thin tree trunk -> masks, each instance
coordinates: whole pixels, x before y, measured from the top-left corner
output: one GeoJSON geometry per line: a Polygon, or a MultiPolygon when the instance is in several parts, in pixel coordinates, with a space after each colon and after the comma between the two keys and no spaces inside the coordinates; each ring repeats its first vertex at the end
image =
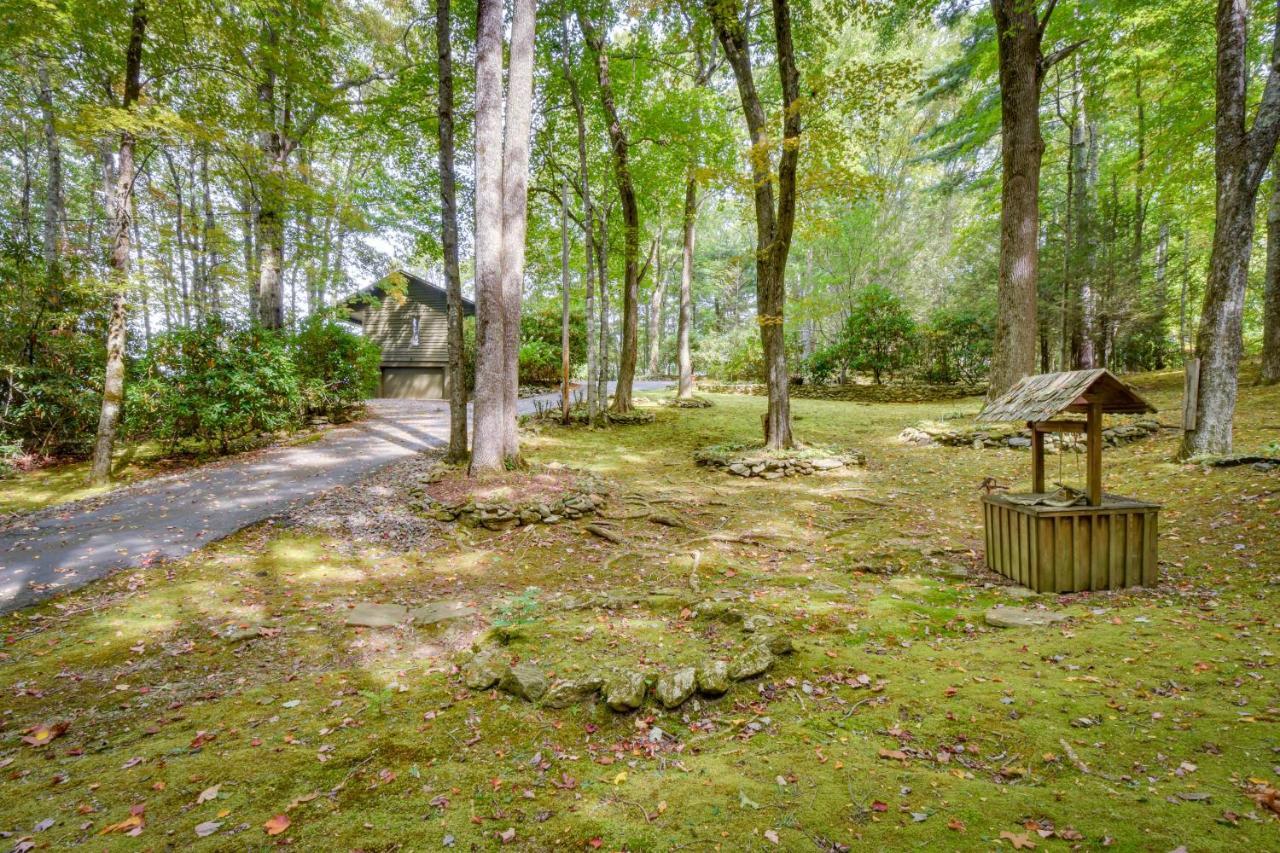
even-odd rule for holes
{"type": "Polygon", "coordinates": [[[696,238],[697,180],[691,173],[687,179],[682,223],[683,228],[681,276],[677,333],[678,389],[677,395],[681,400],[693,397],[693,376],[690,343],[690,328],[692,320],[692,280],[696,238]]]}
{"type": "Polygon", "coordinates": [[[618,113],[610,75],[608,55],[603,37],[580,9],[576,15],[584,38],[595,57],[595,66],[602,107],[607,121],[617,188],[622,211],[624,234],[624,265],[621,350],[617,373],[612,410],[621,414],[632,410],[632,391],[638,352],[638,308],[640,219],[638,204],[630,168],[629,139],[618,113]]]}
{"type": "Polygon", "coordinates": [[[187,273],[185,229],[182,186],[181,177],[169,152],[166,150],[164,155],[174,184],[174,194],[176,205],[175,237],[178,255],[178,279],[180,286],[182,319],[184,327],[191,328],[190,291],[187,273]]]}
{"type": "Polygon", "coordinates": [[[596,256],[599,286],[599,367],[597,396],[601,410],[602,418],[609,404],[608,395],[609,368],[611,343],[609,328],[608,258],[609,236],[608,225],[609,207],[599,208],[599,221],[600,229],[596,244],[596,256]]]}
{"type": "Polygon", "coordinates": [[[1280,155],[1272,160],[1272,187],[1267,216],[1267,250],[1264,283],[1264,300],[1263,319],[1264,323],[1260,383],[1266,385],[1280,383],[1280,155]]]}
{"type": "Polygon", "coordinates": [[[648,348],[647,373],[652,379],[660,374],[660,356],[663,321],[662,311],[665,288],[662,264],[662,232],[660,227],[655,246],[653,284],[650,295],[647,318],[647,338],[648,348]]]}
{"type": "Polygon", "coordinates": [[[774,176],[770,174],[770,158],[762,155],[772,147],[768,120],[754,81],[747,28],[743,25],[739,5],[708,0],[707,8],[728,61],[734,73],[752,145],[750,158],[754,190],[753,197],[756,221],[756,318],[761,330],[768,400],[764,423],[765,446],[771,449],[784,449],[793,446],[789,405],[789,380],[784,338],[785,269],[793,232],[796,200],[796,177],[800,144],[799,77],[792,41],[789,0],[771,0],[777,59],[782,97],[783,135],[777,171],[778,201],[774,206],[774,176]]]}
{"type": "MultiPolygon", "coordinates": [[[[110,481],[112,455],[124,394],[124,355],[126,343],[126,297],[130,267],[130,227],[135,166],[134,161],[135,137],[132,129],[124,129],[120,135],[116,182],[112,200],[112,249],[110,257],[110,278],[112,290],[108,321],[106,362],[101,410],[90,477],[91,483],[102,484],[110,481]]],[[[129,114],[138,98],[141,84],[141,70],[146,22],[145,0],[134,0],[131,15],[130,38],[126,54],[126,68],[121,109],[129,114]]]]}
{"type": "Polygon", "coordinates": [[[595,215],[591,199],[586,141],[585,112],[577,79],[572,72],[567,18],[561,17],[562,69],[568,84],[576,119],[578,158],[578,174],[585,247],[585,264],[584,273],[585,285],[584,304],[587,332],[587,357],[586,402],[588,423],[595,424],[598,412],[599,346],[595,306],[596,252],[594,225],[595,215]]]}
{"type": "Polygon", "coordinates": [[[220,317],[222,313],[221,291],[218,281],[218,267],[220,263],[220,255],[215,240],[216,228],[209,173],[209,143],[202,143],[200,150],[200,174],[203,218],[202,231],[202,242],[205,255],[205,286],[207,291],[208,309],[215,317],[220,317]]]}
{"type": "Polygon", "coordinates": [[[526,247],[529,158],[533,79],[536,0],[515,0],[507,74],[505,135],[502,152],[502,244],[501,253],[504,324],[503,333],[504,360],[503,453],[508,463],[519,461],[518,409],[520,326],[526,247]]]}
{"type": "Polygon", "coordinates": [[[474,170],[475,174],[475,272],[477,339],[474,422],[470,468],[472,474],[502,470],[504,455],[504,403],[505,395],[504,310],[502,263],[503,115],[502,103],[503,9],[501,0],[478,0],[475,84],[474,170]]]}
{"type": "Polygon", "coordinates": [[[1231,453],[1232,429],[1237,392],[1239,364],[1243,351],[1242,328],[1257,192],[1280,135],[1280,3],[1277,10],[1271,65],[1252,128],[1246,127],[1248,65],[1247,61],[1248,15],[1245,0],[1219,0],[1216,19],[1217,39],[1216,112],[1215,140],[1216,160],[1216,216],[1213,245],[1195,352],[1200,364],[1195,428],[1185,431],[1180,454],[1181,458],[1231,453]]]}
{"type": "Polygon", "coordinates": [[[562,421],[564,425],[570,424],[570,370],[571,366],[570,349],[570,281],[569,198],[570,187],[569,180],[567,176],[562,178],[561,194],[561,276],[562,280],[561,307],[561,385],[562,421]]]}
{"type": "Polygon", "coordinates": [[[278,32],[271,24],[264,24],[264,36],[268,55],[264,62],[265,66],[257,91],[257,99],[266,125],[259,133],[259,149],[266,166],[260,177],[258,204],[256,220],[258,261],[257,304],[257,320],[266,329],[279,329],[283,327],[284,219],[285,169],[287,154],[286,142],[278,127],[276,92],[275,50],[278,42],[278,32]]]}
{"type": "Polygon", "coordinates": [[[989,390],[990,397],[998,396],[1035,369],[1036,357],[1039,210],[1038,206],[1041,160],[1044,148],[1039,119],[1040,93],[1044,74],[1052,63],[1040,55],[1043,33],[1054,5],[1050,3],[1043,20],[1037,14],[1038,3],[1031,0],[990,0],[997,27],[1002,117],[1001,148],[1002,164],[1001,242],[997,291],[998,311],[989,390]]]}
{"type": "MultiPolygon", "coordinates": [[[[452,67],[450,0],[437,0],[436,24],[439,88],[437,109],[439,145],[439,163],[442,209],[442,233],[441,238],[447,295],[448,382],[450,406],[450,433],[447,460],[458,463],[467,457],[467,384],[464,363],[464,313],[459,265],[454,138],[454,85],[452,67]]],[[[328,275],[326,267],[322,280],[328,275]]]]}
{"type": "Polygon", "coordinates": [[[67,236],[65,219],[61,148],[56,128],[52,89],[48,59],[42,55],[38,63],[39,85],[38,98],[41,112],[45,151],[47,181],[44,203],[43,244],[43,258],[48,278],[50,303],[56,311],[60,306],[62,277],[61,262],[67,250],[67,236]]]}
{"type": "Polygon", "coordinates": [[[1186,364],[1188,353],[1189,340],[1188,317],[1188,300],[1190,284],[1190,232],[1185,220],[1182,229],[1181,275],[1180,298],[1179,339],[1179,353],[1182,363],[1186,364]]]}
{"type": "MultiPolygon", "coordinates": [[[[1077,189],[1079,195],[1077,216],[1080,239],[1079,243],[1078,260],[1083,272],[1080,283],[1080,343],[1077,367],[1081,369],[1091,369],[1099,366],[1098,348],[1100,335],[1099,312],[1099,262],[1097,248],[1100,241],[1096,198],[1098,173],[1098,134],[1096,121],[1081,121],[1088,141],[1086,156],[1077,189]]],[[[1108,241],[1109,247],[1115,241],[1108,241]]]]}
{"type": "Polygon", "coordinates": [[[1154,302],[1152,324],[1155,343],[1155,368],[1162,369],[1166,366],[1167,354],[1167,335],[1166,328],[1168,308],[1168,271],[1169,227],[1167,221],[1161,221],[1159,229],[1159,235],[1155,250],[1154,279],[1154,302]]]}

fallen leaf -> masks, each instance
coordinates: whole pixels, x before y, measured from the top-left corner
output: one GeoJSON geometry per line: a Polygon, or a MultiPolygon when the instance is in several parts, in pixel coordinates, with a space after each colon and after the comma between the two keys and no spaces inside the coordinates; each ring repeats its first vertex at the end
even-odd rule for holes
{"type": "Polygon", "coordinates": [[[1034,849],[1036,846],[1035,842],[1030,839],[1026,833],[1020,834],[1016,834],[1009,831],[1001,831],[999,838],[1003,840],[1008,840],[1016,850],[1027,849],[1034,849]]]}
{"type": "Polygon", "coordinates": [[[778,834],[775,830],[770,829],[765,831],[763,834],[766,839],[777,846],[780,842],[778,834]]]}
{"type": "Polygon", "coordinates": [[[221,783],[203,790],[198,796],[196,802],[197,805],[216,799],[219,794],[221,783]]]}
{"type": "Polygon", "coordinates": [[[274,836],[282,833],[291,825],[291,820],[287,815],[282,813],[275,816],[266,821],[263,825],[264,829],[269,836],[274,836]]]}
{"type": "Polygon", "coordinates": [[[892,750],[881,748],[878,753],[878,756],[883,759],[896,760],[905,762],[909,759],[906,753],[900,750],[892,750]]]}
{"type": "Polygon", "coordinates": [[[957,832],[964,832],[966,828],[964,822],[956,818],[951,818],[947,824],[947,828],[957,832]]]}
{"type": "Polygon", "coordinates": [[[69,722],[63,722],[40,724],[33,726],[26,730],[26,735],[21,739],[24,743],[36,747],[42,747],[66,732],[69,727],[69,722]]]}
{"type": "Polygon", "coordinates": [[[195,834],[199,837],[206,837],[216,832],[223,824],[219,821],[207,821],[196,825],[195,830],[195,834]]]}
{"type": "Polygon", "coordinates": [[[498,834],[499,837],[503,844],[508,844],[515,840],[516,834],[515,828],[511,827],[498,834]]]}
{"type": "Polygon", "coordinates": [[[144,815],[145,804],[139,803],[131,807],[129,817],[122,821],[105,826],[98,834],[102,835],[120,832],[133,835],[139,834],[145,824],[144,815]]]}

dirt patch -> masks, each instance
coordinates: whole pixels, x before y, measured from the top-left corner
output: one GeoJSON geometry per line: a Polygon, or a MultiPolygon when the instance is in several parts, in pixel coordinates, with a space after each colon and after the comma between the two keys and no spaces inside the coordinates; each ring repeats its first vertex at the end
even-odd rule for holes
{"type": "Polygon", "coordinates": [[[571,469],[548,466],[534,471],[513,471],[487,475],[479,479],[470,478],[460,469],[436,470],[436,479],[425,486],[422,493],[434,500],[443,503],[453,503],[472,498],[480,502],[516,499],[523,501],[552,501],[574,490],[582,474],[571,469]]]}

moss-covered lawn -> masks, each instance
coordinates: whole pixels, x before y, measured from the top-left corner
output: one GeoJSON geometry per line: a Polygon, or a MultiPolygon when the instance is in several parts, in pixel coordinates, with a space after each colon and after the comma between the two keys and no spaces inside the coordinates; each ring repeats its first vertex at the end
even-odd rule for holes
{"type": "MultiPolygon", "coordinates": [[[[1280,818],[1249,795],[1280,783],[1280,708],[1275,659],[1280,640],[1280,474],[1171,464],[1177,434],[1106,451],[1107,490],[1163,501],[1160,589],[1033,600],[1073,618],[1054,628],[1005,631],[984,626],[983,611],[1015,595],[979,567],[978,485],[985,476],[1026,483],[1026,451],[904,447],[895,437],[908,423],[976,412],[978,400],[903,405],[794,401],[798,437],[866,451],[868,467],[769,482],[739,479],[693,465],[697,446],[756,437],[763,399],[714,395],[710,410],[659,410],[655,424],[600,431],[547,427],[526,440],[529,461],[587,467],[613,484],[609,509],[624,546],[584,533],[582,521],[496,533],[448,526],[407,553],[285,525],[262,525],[180,562],[128,572],[0,622],[0,829],[48,848],[245,850],[288,841],[300,849],[757,850],[1098,848],[1163,851],[1280,849],[1280,818]],[[736,685],[724,698],[619,716],[598,704],[551,711],[498,692],[468,693],[456,671],[460,648],[497,630],[509,655],[561,676],[616,665],[656,673],[682,662],[732,655],[750,641],[737,618],[767,617],[800,648],[760,679],[736,685]],[[345,602],[423,603],[438,599],[472,602],[483,616],[441,629],[344,627],[345,602]],[[41,747],[23,743],[29,727],[63,722],[67,730],[41,747]],[[655,525],[654,512],[689,526],[655,525]]],[[[1254,451],[1276,438],[1280,391],[1242,388],[1237,447],[1254,451]]],[[[1174,372],[1135,380],[1175,422],[1181,375],[1174,372]]],[[[1074,456],[1062,473],[1079,480],[1074,456]]]]}

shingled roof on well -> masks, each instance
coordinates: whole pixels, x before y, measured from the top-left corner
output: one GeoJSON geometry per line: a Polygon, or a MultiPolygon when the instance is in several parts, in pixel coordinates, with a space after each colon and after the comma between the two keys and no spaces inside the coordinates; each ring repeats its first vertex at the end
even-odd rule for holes
{"type": "Polygon", "coordinates": [[[1126,384],[1104,368],[1095,369],[1042,374],[1025,377],[1001,397],[988,403],[977,417],[978,422],[1046,421],[1063,412],[1086,412],[1090,401],[1100,402],[1105,413],[1139,413],[1156,412],[1155,408],[1126,384]]]}

